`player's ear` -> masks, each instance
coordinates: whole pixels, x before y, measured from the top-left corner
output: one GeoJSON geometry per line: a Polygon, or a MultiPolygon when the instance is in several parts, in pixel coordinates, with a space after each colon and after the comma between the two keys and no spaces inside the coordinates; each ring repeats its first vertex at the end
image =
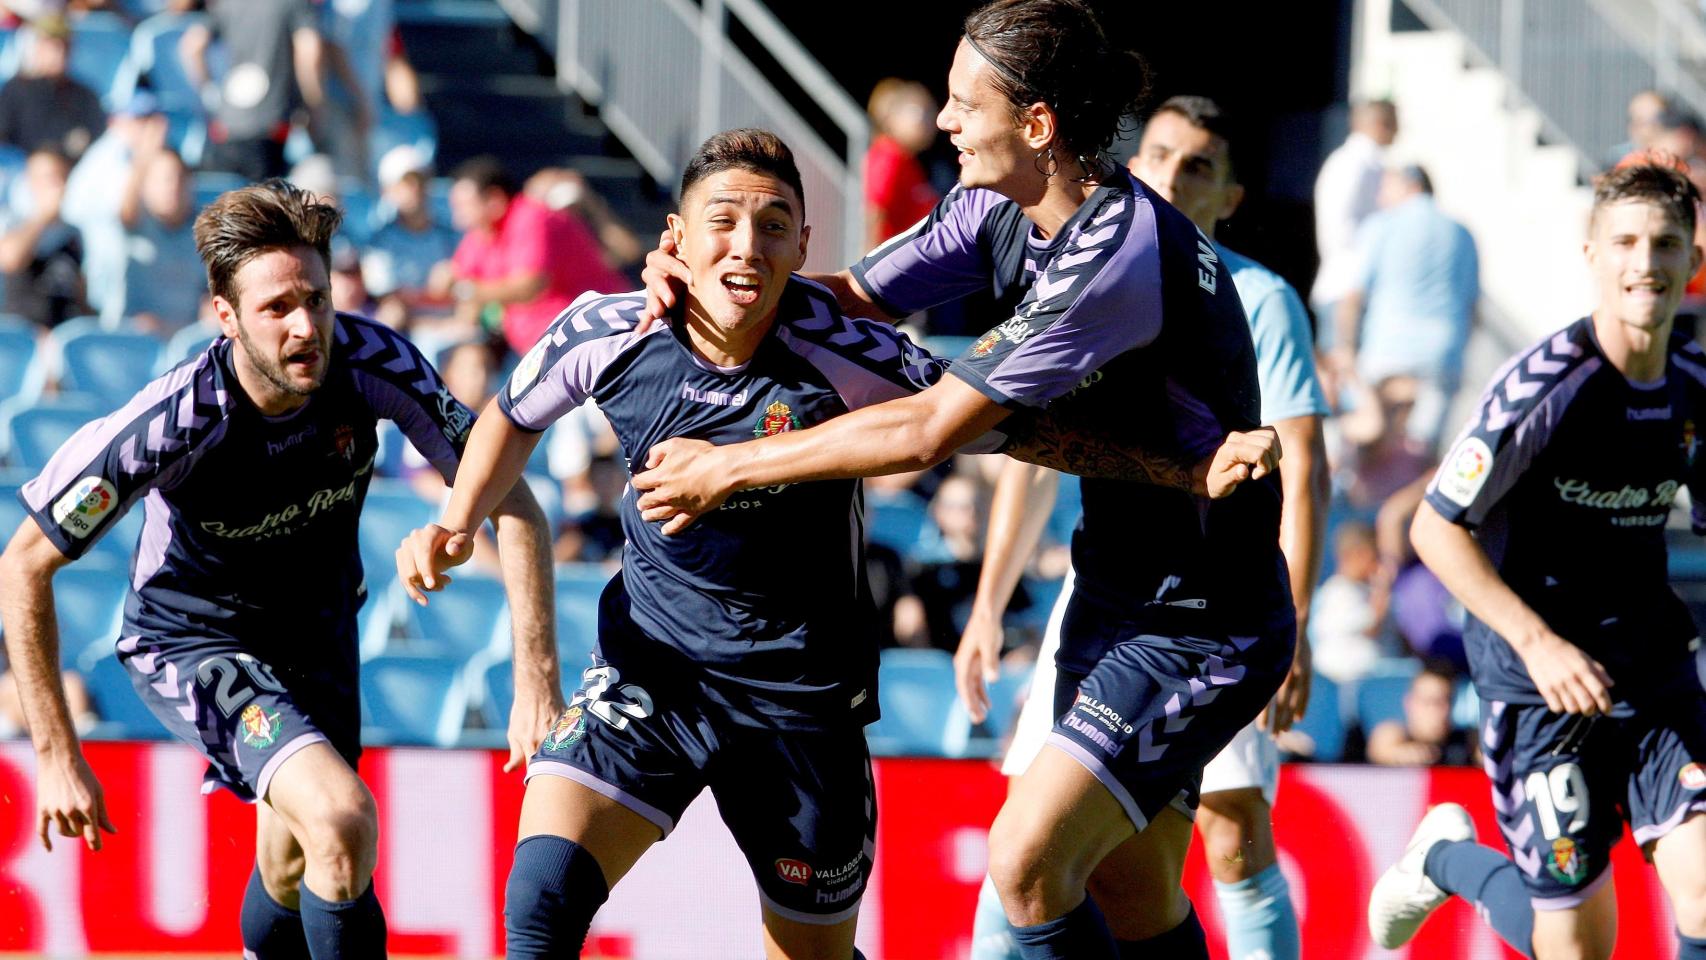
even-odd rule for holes
{"type": "Polygon", "coordinates": [[[1025,108],[1020,124],[1021,135],[1031,149],[1039,151],[1046,149],[1056,137],[1058,130],[1058,119],[1052,108],[1041,102],[1036,102],[1025,108]]]}
{"type": "Polygon", "coordinates": [[[215,294],[211,301],[220,330],[222,335],[229,339],[238,339],[239,333],[237,314],[235,306],[223,297],[215,294]]]}
{"type": "MultiPolygon", "coordinates": [[[[807,255],[808,245],[811,229],[809,225],[802,225],[800,229],[799,256],[801,266],[803,266],[807,255]]],[[[1695,253],[1699,253],[1698,246],[1695,253]]]]}
{"type": "Polygon", "coordinates": [[[1217,220],[1226,220],[1231,218],[1241,204],[1245,194],[1245,189],[1241,184],[1233,183],[1228,186],[1224,196],[1222,205],[1217,214],[1217,220]]]}
{"type": "Polygon", "coordinates": [[[686,231],[686,222],[679,214],[669,213],[667,217],[668,226],[675,244],[675,255],[678,259],[682,258],[683,243],[686,231]]]}

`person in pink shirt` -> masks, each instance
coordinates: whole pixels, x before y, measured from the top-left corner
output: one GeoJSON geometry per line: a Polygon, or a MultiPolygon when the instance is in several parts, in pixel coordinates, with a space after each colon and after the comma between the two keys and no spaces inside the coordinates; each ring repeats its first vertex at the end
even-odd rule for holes
{"type": "Polygon", "coordinates": [[[572,215],[556,212],[518,191],[514,180],[495,158],[478,156],[458,167],[450,195],[453,224],[464,233],[452,259],[452,278],[447,291],[457,302],[459,312],[472,319],[494,304],[501,309],[503,336],[513,351],[524,354],[556,316],[584,291],[617,292],[629,285],[623,277],[607,265],[596,237],[572,215]]]}

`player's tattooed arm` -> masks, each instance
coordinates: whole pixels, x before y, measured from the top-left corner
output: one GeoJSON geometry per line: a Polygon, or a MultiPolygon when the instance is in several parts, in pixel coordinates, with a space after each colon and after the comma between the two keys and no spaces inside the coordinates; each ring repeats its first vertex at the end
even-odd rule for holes
{"type": "Polygon", "coordinates": [[[1281,455],[1278,439],[1272,428],[1262,427],[1248,433],[1232,432],[1213,455],[1196,461],[1180,451],[1141,447],[1066,419],[1044,413],[1016,415],[1000,426],[1010,439],[1000,452],[1020,460],[1087,477],[1127,481],[1177,489],[1214,498],[1224,497],[1245,480],[1259,478],[1276,468],[1281,455]]]}

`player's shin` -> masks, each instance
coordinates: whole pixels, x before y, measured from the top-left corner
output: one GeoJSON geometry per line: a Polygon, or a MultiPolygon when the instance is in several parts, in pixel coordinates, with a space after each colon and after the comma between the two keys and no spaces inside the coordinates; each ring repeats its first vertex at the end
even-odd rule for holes
{"type": "Polygon", "coordinates": [[[507,955],[512,960],[528,960],[579,956],[593,916],[609,895],[602,869],[590,853],[574,841],[551,835],[534,835],[519,842],[505,892],[505,919],[507,955]]]}
{"type": "Polygon", "coordinates": [[[1232,883],[1215,882],[1216,897],[1226,931],[1228,954],[1234,960],[1250,957],[1269,957],[1273,960],[1297,960],[1300,951],[1298,922],[1290,897],[1288,884],[1278,865],[1274,864],[1252,877],[1232,883]]]}
{"type": "Polygon", "coordinates": [[[302,924],[312,960],[349,960],[385,957],[386,953],[387,927],[381,908],[370,881],[362,894],[353,900],[341,901],[326,901],[315,894],[305,882],[300,886],[302,924]]]}
{"type": "Polygon", "coordinates": [[[1470,840],[1437,843],[1428,851],[1424,864],[1424,873],[1441,889],[1471,902],[1499,936],[1524,956],[1533,957],[1534,914],[1531,897],[1515,864],[1508,858],[1489,848],[1470,840]]]}

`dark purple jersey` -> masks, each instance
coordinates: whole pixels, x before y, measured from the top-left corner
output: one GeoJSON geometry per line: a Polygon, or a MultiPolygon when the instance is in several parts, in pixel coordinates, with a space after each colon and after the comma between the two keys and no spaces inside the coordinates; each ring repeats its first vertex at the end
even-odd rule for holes
{"type": "MultiPolygon", "coordinates": [[[[981,290],[992,292],[1003,319],[954,362],[951,372],[1005,407],[1045,409],[1150,450],[1171,450],[1193,461],[1212,453],[1230,430],[1249,430],[1258,424],[1260,397],[1250,331],[1231,278],[1214,247],[1189,220],[1124,171],[1096,190],[1052,238],[1041,239],[1015,202],[988,190],[955,188],[920,225],[880,246],[852,269],[856,279],[883,309],[900,316],[981,290]]],[[[1079,591],[1094,595],[1142,624],[1184,615],[1200,624],[1204,611],[1221,630],[1256,635],[1292,620],[1293,614],[1278,537],[1280,502],[1277,478],[1245,485],[1230,498],[1211,502],[1157,486],[1084,478],[1083,513],[1072,544],[1079,591]]]]}
{"type": "MultiPolygon", "coordinates": [[[[1444,518],[1472,530],[1503,580],[1561,636],[1603,663],[1616,681],[1610,693],[1622,703],[1651,685],[1652,678],[1691,667],[1687,645],[1697,633],[1686,608],[1669,587],[1665,526],[1680,489],[1702,493],[1697,423],[1706,423],[1706,353],[1684,337],[1673,338],[1664,380],[1648,385],[1627,380],[1600,351],[1590,318],[1583,318],[1519,354],[1495,374],[1466,430],[1460,435],[1428,487],[1427,500],[1444,518]]],[[[1474,678],[1483,698],[1508,702],[1543,703],[1524,665],[1508,643],[1472,616],[1465,636],[1474,678]]],[[[1692,497],[1696,532],[1706,525],[1706,512],[1698,495],[1692,497]]]]}
{"type": "MultiPolygon", "coordinates": [[[[858,481],[835,479],[739,491],[679,535],[664,537],[660,525],[640,520],[632,487],[625,491],[619,510],[627,539],[621,575],[606,598],[612,598],[645,636],[687,655],[704,695],[743,725],[822,730],[875,718],[876,623],[865,579],[863,505],[858,481]]],[[[774,327],[745,365],[726,369],[710,365],[690,348],[683,325],[657,325],[640,334],[633,329],[644,306],[643,296],[584,296],[558,318],[520,363],[498,400],[517,427],[538,432],[578,404],[594,400],[613,428],[628,465],[643,464],[651,445],[678,436],[728,444],[811,426],[856,408],[918,392],[938,380],[948,363],[931,357],[888,324],[844,318],[827,289],[793,276],[782,297],[774,327]]],[[[980,443],[989,448],[1004,439],[993,434],[980,443]]],[[[601,624],[601,639],[618,634],[601,624]]]]}
{"type": "Polygon", "coordinates": [[[82,555],[140,500],[145,513],[125,613],[125,636],[290,645],[290,660],[311,656],[351,621],[366,595],[357,542],[357,520],[372,473],[378,419],[392,419],[445,478],[451,481],[474,414],[451,396],[432,367],[406,339],[380,324],[338,313],[327,376],[303,407],[281,417],[265,417],[246,397],[232,369],[234,344],[224,338],[145,387],[124,407],[81,428],[18,494],[42,531],[70,559],[82,555]]]}

